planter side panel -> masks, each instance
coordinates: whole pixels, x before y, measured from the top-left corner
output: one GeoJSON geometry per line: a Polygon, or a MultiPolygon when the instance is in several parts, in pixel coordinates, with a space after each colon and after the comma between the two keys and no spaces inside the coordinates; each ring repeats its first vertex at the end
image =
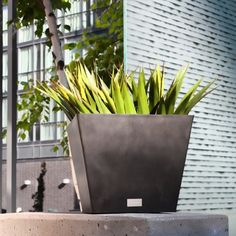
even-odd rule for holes
{"type": "MultiPolygon", "coordinates": [[[[90,193],[92,210],[91,211],[95,213],[128,212],[152,212],[175,211],[176,209],[185,160],[192,121],[192,117],[188,116],[155,116],[101,115],[78,115],[80,137],[82,138],[83,155],[86,165],[86,175],[90,193]]],[[[72,152],[73,156],[82,151],[77,150],[82,147],[76,143],[76,151],[72,152]]],[[[81,196],[81,202],[83,206],[83,200],[81,196]]],[[[83,191],[79,185],[80,191],[83,191]]],[[[80,177],[81,173],[77,176],[80,177]]]]}
{"type": "Polygon", "coordinates": [[[76,176],[77,182],[79,189],[80,201],[83,202],[81,210],[85,211],[89,213],[90,213],[92,208],[90,198],[89,188],[86,170],[86,165],[84,157],[83,146],[81,142],[81,138],[79,125],[77,116],[75,117],[68,127],[67,129],[69,137],[69,141],[72,155],[72,159],[74,168],[74,171],[76,176]]]}

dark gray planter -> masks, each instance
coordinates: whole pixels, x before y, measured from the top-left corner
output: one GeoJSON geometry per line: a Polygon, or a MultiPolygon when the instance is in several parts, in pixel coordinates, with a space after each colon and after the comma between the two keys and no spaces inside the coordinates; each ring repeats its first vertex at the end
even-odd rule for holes
{"type": "Polygon", "coordinates": [[[81,114],[76,116],[68,127],[68,131],[73,161],[79,188],[81,204],[85,213],[113,213],[136,212],[171,212],[176,211],[177,203],[186,156],[193,116],[167,115],[109,115],[81,114]]]}

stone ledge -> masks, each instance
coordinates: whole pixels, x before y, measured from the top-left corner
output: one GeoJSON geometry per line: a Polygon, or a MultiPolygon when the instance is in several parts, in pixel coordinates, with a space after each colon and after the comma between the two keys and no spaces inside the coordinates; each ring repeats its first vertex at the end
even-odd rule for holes
{"type": "Polygon", "coordinates": [[[181,213],[145,214],[99,214],[95,215],[89,214],[66,214],[44,213],[12,213],[0,215],[0,234],[6,236],[88,236],[168,236],[228,236],[228,220],[226,216],[222,215],[201,214],[181,213]]]}

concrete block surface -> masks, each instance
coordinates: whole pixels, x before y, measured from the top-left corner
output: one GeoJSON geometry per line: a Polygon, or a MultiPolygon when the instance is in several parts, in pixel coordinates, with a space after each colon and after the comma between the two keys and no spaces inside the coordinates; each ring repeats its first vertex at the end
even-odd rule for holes
{"type": "Polygon", "coordinates": [[[146,214],[98,214],[94,215],[90,214],[66,214],[44,213],[11,213],[0,215],[0,235],[3,236],[228,236],[228,220],[226,216],[222,215],[179,213],[146,214]]]}

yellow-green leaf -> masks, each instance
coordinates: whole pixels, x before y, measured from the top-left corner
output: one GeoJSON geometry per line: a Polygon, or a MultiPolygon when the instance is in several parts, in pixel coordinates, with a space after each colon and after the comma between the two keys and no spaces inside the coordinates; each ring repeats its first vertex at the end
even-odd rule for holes
{"type": "Polygon", "coordinates": [[[143,70],[142,70],[139,75],[138,86],[138,99],[137,97],[138,104],[138,108],[137,112],[140,114],[149,114],[149,110],[147,96],[145,88],[145,75],[143,70]]]}
{"type": "Polygon", "coordinates": [[[122,95],[124,103],[125,113],[128,114],[136,114],[135,106],[134,105],[133,100],[129,92],[126,82],[124,80],[122,88],[122,95]]]}

